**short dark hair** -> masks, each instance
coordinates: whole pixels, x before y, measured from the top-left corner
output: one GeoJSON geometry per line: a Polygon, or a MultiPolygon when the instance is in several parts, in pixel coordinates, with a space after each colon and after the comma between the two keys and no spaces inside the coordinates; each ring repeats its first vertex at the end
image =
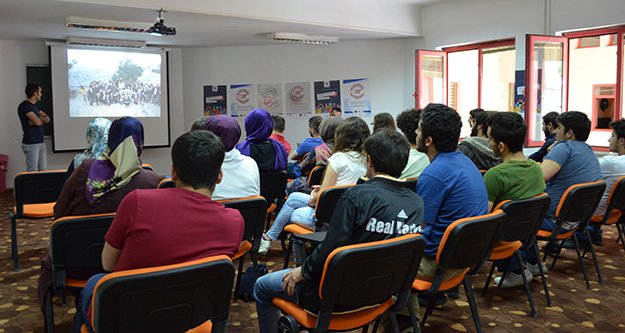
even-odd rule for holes
{"type": "Polygon", "coordinates": [[[590,132],[591,123],[586,114],[582,112],[576,111],[569,111],[563,113],[558,116],[556,120],[558,124],[562,124],[565,131],[572,130],[575,135],[575,139],[578,141],[586,142],[590,132]]]}
{"type": "Polygon", "coordinates": [[[340,107],[336,106],[334,106],[333,108],[332,106],[331,112],[335,112],[334,111],[338,112],[342,114],[342,109],[340,107]]]}
{"type": "Polygon", "coordinates": [[[33,83],[28,83],[25,88],[25,93],[27,97],[28,98],[32,97],[41,87],[39,84],[33,83]]]}
{"type": "Polygon", "coordinates": [[[438,152],[451,152],[456,150],[462,125],[461,118],[459,114],[454,109],[443,104],[429,103],[423,110],[420,121],[422,137],[431,137],[435,147],[438,152]]]}
{"type": "Polygon", "coordinates": [[[622,118],[618,120],[615,120],[609,123],[610,128],[614,131],[617,137],[617,139],[624,138],[625,140],[625,118],[622,118]]]}
{"type": "Polygon", "coordinates": [[[308,125],[309,127],[314,129],[318,134],[319,130],[319,126],[323,119],[321,116],[314,116],[310,118],[309,117],[308,125]]]}
{"type": "Polygon", "coordinates": [[[396,125],[406,137],[411,144],[416,144],[416,133],[421,115],[421,110],[414,109],[410,109],[400,113],[396,119],[396,125]]]}
{"type": "Polygon", "coordinates": [[[193,122],[193,123],[190,130],[192,131],[197,130],[205,129],[205,126],[207,119],[206,117],[201,117],[203,118],[199,118],[193,122]]]}
{"type": "Polygon", "coordinates": [[[281,133],[285,131],[285,120],[282,116],[278,115],[272,115],[273,125],[273,130],[279,133],[281,133]]]}
{"type": "Polygon", "coordinates": [[[379,113],[374,116],[373,125],[373,132],[375,132],[384,128],[389,129],[395,130],[396,128],[395,122],[391,114],[390,114],[386,112],[382,112],[384,113],[379,113]]]}
{"type": "Polygon", "coordinates": [[[480,108],[476,108],[469,111],[469,113],[470,117],[474,119],[475,119],[475,118],[477,114],[486,111],[480,108]]]}
{"type": "Polygon", "coordinates": [[[477,136],[478,128],[481,124],[483,134],[486,134],[488,124],[487,124],[489,116],[494,112],[490,111],[485,111],[481,110],[483,111],[476,113],[474,117],[473,115],[474,123],[471,133],[471,136],[477,136]]]}
{"type": "Polygon", "coordinates": [[[365,142],[365,150],[372,162],[376,172],[387,174],[393,177],[399,178],[407,163],[410,152],[410,146],[408,140],[402,135],[396,131],[389,129],[383,128],[371,135],[365,142]]]}
{"type": "Polygon", "coordinates": [[[345,119],[337,128],[335,134],[335,144],[333,152],[337,152],[354,151],[364,153],[364,143],[370,134],[369,128],[364,120],[359,117],[352,116],[345,119]]]}
{"type": "Polygon", "coordinates": [[[506,144],[511,153],[522,151],[524,142],[526,136],[527,128],[522,116],[518,113],[514,112],[493,112],[488,119],[488,128],[490,128],[490,135],[496,143],[502,142],[506,144]]]}
{"type": "Polygon", "coordinates": [[[194,130],[186,133],[177,138],[172,147],[171,154],[173,166],[180,181],[191,186],[195,189],[206,188],[214,190],[216,183],[225,155],[225,147],[221,140],[213,133],[205,130],[194,130]]]}
{"type": "Polygon", "coordinates": [[[556,120],[557,118],[560,114],[557,112],[553,111],[548,113],[542,117],[542,121],[547,125],[551,124],[551,125],[554,129],[558,126],[556,120]]]}

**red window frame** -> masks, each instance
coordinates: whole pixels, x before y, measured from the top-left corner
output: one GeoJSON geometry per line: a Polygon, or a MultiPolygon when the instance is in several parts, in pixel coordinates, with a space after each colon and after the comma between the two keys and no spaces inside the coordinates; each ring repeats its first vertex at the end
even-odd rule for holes
{"type": "Polygon", "coordinates": [[[446,72],[447,68],[447,60],[446,53],[441,51],[425,50],[417,50],[415,53],[415,91],[414,95],[415,99],[415,106],[417,109],[426,107],[426,105],[420,105],[421,94],[423,93],[421,88],[424,84],[424,80],[421,69],[422,65],[423,56],[441,56],[443,59],[443,103],[447,104],[447,76],[446,72]]]}

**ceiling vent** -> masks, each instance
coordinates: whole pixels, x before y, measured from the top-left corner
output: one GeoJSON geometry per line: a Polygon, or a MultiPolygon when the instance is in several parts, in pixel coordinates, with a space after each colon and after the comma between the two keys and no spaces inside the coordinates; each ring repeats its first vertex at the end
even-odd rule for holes
{"type": "Polygon", "coordinates": [[[335,44],[340,40],[336,37],[321,36],[317,36],[295,33],[276,32],[265,35],[267,39],[273,41],[289,43],[296,43],[316,45],[326,45],[335,44]]]}
{"type": "Polygon", "coordinates": [[[146,47],[147,45],[146,41],[125,40],[111,39],[84,38],[84,37],[70,37],[66,39],[66,44],[71,45],[89,45],[100,46],[119,47],[142,48],[146,47]]]}

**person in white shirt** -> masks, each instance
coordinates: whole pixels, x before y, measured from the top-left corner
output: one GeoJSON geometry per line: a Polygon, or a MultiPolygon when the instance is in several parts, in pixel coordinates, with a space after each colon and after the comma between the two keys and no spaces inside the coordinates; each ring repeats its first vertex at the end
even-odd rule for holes
{"type": "Polygon", "coordinates": [[[611,122],[609,125],[612,130],[611,136],[609,140],[609,151],[615,154],[608,155],[599,159],[602,174],[606,184],[606,189],[594,215],[604,215],[608,204],[608,197],[614,184],[618,178],[625,176],[625,119],[622,119],[611,122]]]}
{"type": "Polygon", "coordinates": [[[410,150],[409,159],[406,166],[402,172],[400,178],[417,178],[430,163],[428,156],[424,153],[417,150],[416,137],[416,131],[420,120],[421,110],[409,109],[399,114],[396,119],[397,126],[408,140],[410,144],[410,150]]]}
{"type": "Polygon", "coordinates": [[[204,129],[212,132],[220,138],[225,145],[226,151],[221,170],[223,174],[222,181],[215,188],[212,194],[212,200],[219,200],[241,198],[260,195],[260,178],[258,166],[252,158],[241,154],[235,147],[241,136],[241,130],[237,121],[231,117],[218,115],[206,118],[204,122],[204,129]]]}

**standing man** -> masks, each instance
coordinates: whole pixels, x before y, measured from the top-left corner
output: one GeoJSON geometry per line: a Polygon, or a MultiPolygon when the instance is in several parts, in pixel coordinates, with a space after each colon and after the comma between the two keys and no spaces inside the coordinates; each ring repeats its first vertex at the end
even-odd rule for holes
{"type": "Polygon", "coordinates": [[[556,138],[556,129],[558,126],[556,120],[560,113],[554,112],[548,112],[542,119],[542,129],[545,135],[545,142],[540,149],[529,156],[529,159],[535,160],[537,162],[542,162],[544,157],[548,154],[548,148],[553,144],[556,138]]]}
{"type": "Polygon", "coordinates": [[[49,117],[45,112],[39,110],[36,104],[42,99],[42,89],[40,85],[32,83],[28,83],[25,88],[25,93],[27,97],[18,107],[18,114],[23,131],[22,148],[25,154],[26,160],[27,171],[42,171],[46,169],[46,149],[44,141],[44,135],[43,126],[51,121],[49,117]]]}

